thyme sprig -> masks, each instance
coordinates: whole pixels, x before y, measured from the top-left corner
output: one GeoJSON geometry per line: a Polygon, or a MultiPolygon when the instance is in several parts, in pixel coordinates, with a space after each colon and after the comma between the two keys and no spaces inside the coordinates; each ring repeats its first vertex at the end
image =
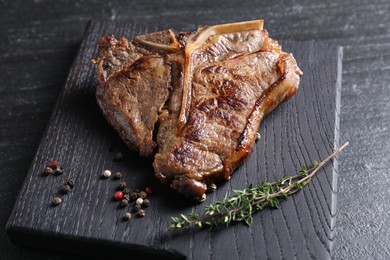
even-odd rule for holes
{"type": "Polygon", "coordinates": [[[312,167],[307,168],[304,164],[298,174],[294,176],[283,176],[280,180],[271,183],[264,180],[254,188],[251,184],[242,190],[233,190],[233,194],[229,197],[227,192],[223,199],[212,204],[205,206],[204,213],[202,217],[193,212],[186,215],[182,214],[178,217],[171,217],[171,223],[167,226],[171,229],[184,229],[192,226],[200,228],[207,226],[211,228],[223,224],[228,225],[233,222],[244,222],[248,225],[253,224],[253,213],[261,210],[267,206],[273,208],[280,208],[280,199],[286,199],[291,195],[303,189],[310,182],[312,178],[318,171],[322,167],[345,148],[350,143],[346,142],[321,162],[314,161],[312,167]]]}

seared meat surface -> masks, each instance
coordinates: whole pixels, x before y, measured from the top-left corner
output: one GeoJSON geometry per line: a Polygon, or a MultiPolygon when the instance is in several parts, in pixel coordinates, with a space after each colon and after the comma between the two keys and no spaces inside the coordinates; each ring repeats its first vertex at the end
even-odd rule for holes
{"type": "Polygon", "coordinates": [[[263,29],[263,20],[255,21],[198,28],[196,32],[174,35],[170,30],[137,37],[131,42],[123,38],[117,40],[110,35],[101,38],[99,56],[92,61],[97,64],[99,84],[97,91],[98,103],[106,117],[130,148],[140,151],[141,156],[151,156],[156,152],[154,162],[155,176],[179,192],[190,197],[200,197],[206,192],[208,185],[229,179],[232,173],[251,153],[261,120],[280,103],[290,98],[297,90],[302,73],[298,67],[293,56],[282,51],[277,42],[268,37],[267,31],[263,29]],[[153,140],[153,132],[157,132],[157,136],[153,140]]]}

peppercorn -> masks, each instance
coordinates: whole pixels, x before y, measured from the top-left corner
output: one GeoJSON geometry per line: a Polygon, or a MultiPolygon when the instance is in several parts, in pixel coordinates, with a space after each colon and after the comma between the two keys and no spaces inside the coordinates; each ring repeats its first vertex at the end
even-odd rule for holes
{"type": "Polygon", "coordinates": [[[207,196],[205,195],[207,194],[204,194],[200,197],[193,198],[198,202],[202,202],[205,201],[207,196]]]}
{"type": "Polygon", "coordinates": [[[141,209],[141,205],[135,204],[137,205],[135,205],[133,210],[135,211],[133,212],[137,212],[141,209]]]}
{"type": "Polygon", "coordinates": [[[114,160],[119,162],[120,160],[121,162],[124,158],[124,157],[123,153],[119,152],[117,152],[115,156],[114,160]]]}
{"type": "Polygon", "coordinates": [[[53,204],[56,206],[60,205],[62,202],[61,198],[57,197],[56,196],[53,200],[53,204]]]}
{"type": "Polygon", "coordinates": [[[142,190],[139,189],[135,189],[134,192],[138,193],[142,190]]]}
{"type": "Polygon", "coordinates": [[[148,207],[150,205],[150,201],[148,199],[144,199],[141,205],[143,207],[148,207]]]}
{"type": "Polygon", "coordinates": [[[147,197],[147,193],[143,191],[141,191],[140,193],[139,191],[138,197],[142,199],[145,199],[147,197]]]}
{"type": "Polygon", "coordinates": [[[61,190],[61,193],[65,194],[69,192],[71,189],[72,188],[68,185],[64,185],[61,190]]]}
{"type": "Polygon", "coordinates": [[[123,215],[125,216],[122,218],[126,221],[130,220],[132,216],[131,213],[127,212],[123,215]]]}
{"type": "Polygon", "coordinates": [[[111,175],[111,171],[107,170],[104,170],[103,175],[105,178],[109,178],[111,175]]]}
{"type": "Polygon", "coordinates": [[[54,172],[56,175],[60,175],[63,174],[63,167],[57,167],[54,172]]]}
{"type": "Polygon", "coordinates": [[[119,184],[118,189],[119,190],[124,190],[122,189],[126,188],[127,184],[126,186],[126,182],[123,181],[119,184]]]}
{"type": "MultiPolygon", "coordinates": [[[[125,199],[129,201],[130,201],[130,195],[128,194],[124,194],[123,197],[125,199]]],[[[122,193],[123,193],[123,192],[122,191],[122,193]]]]}
{"type": "Polygon", "coordinates": [[[214,192],[217,188],[216,184],[213,183],[209,185],[207,190],[209,191],[207,192],[214,192]]]}
{"type": "Polygon", "coordinates": [[[130,194],[131,193],[131,189],[127,187],[125,188],[121,191],[125,194],[130,194]]]}
{"type": "Polygon", "coordinates": [[[45,168],[43,172],[43,174],[47,176],[48,175],[50,175],[53,171],[54,170],[50,167],[49,166],[45,167],[45,168]]]}
{"type": "Polygon", "coordinates": [[[58,168],[59,166],[59,165],[58,161],[54,160],[53,160],[50,165],[51,168],[54,169],[58,168]]]}
{"type": "Polygon", "coordinates": [[[145,211],[141,209],[139,211],[138,209],[137,215],[140,217],[144,217],[145,215],[145,211]]]}
{"type": "Polygon", "coordinates": [[[136,201],[137,206],[138,205],[141,205],[143,203],[143,199],[142,198],[138,198],[136,201]]]}
{"type": "Polygon", "coordinates": [[[119,201],[119,200],[123,199],[123,193],[120,191],[119,191],[115,193],[114,198],[119,201]]]}
{"type": "Polygon", "coordinates": [[[134,201],[138,198],[138,194],[136,192],[132,192],[128,195],[130,195],[130,201],[134,201]]]}
{"type": "Polygon", "coordinates": [[[256,141],[260,140],[261,138],[261,137],[260,133],[257,133],[256,136],[256,141]]]}
{"type": "Polygon", "coordinates": [[[120,179],[122,177],[122,173],[118,171],[117,173],[116,171],[114,178],[116,179],[120,179]]]}
{"type": "Polygon", "coordinates": [[[148,194],[146,195],[151,195],[152,193],[152,191],[150,187],[148,187],[150,186],[146,187],[145,192],[148,194]]]}
{"type": "Polygon", "coordinates": [[[122,199],[120,205],[121,207],[125,207],[129,205],[129,200],[125,199],[122,199]]]}
{"type": "Polygon", "coordinates": [[[72,189],[73,189],[75,185],[75,181],[72,179],[68,180],[68,182],[66,184],[72,189]]]}

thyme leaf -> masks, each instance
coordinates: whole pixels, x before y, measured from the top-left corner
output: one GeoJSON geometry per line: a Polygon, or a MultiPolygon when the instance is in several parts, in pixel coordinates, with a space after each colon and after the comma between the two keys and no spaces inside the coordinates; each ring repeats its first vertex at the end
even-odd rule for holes
{"type": "Polygon", "coordinates": [[[294,176],[284,176],[279,180],[271,183],[264,180],[256,186],[249,184],[245,189],[239,190],[234,190],[232,195],[226,194],[224,199],[208,205],[204,207],[204,214],[201,216],[193,211],[186,215],[182,214],[178,217],[171,217],[171,221],[168,226],[169,229],[184,229],[190,227],[195,227],[200,228],[207,227],[211,228],[223,224],[227,226],[233,222],[242,222],[252,226],[254,213],[261,210],[267,206],[271,208],[280,208],[280,199],[286,199],[291,195],[303,189],[308,184],[318,171],[322,167],[344,149],[350,143],[346,142],[321,162],[313,161],[313,166],[308,168],[304,164],[298,174],[294,176]]]}

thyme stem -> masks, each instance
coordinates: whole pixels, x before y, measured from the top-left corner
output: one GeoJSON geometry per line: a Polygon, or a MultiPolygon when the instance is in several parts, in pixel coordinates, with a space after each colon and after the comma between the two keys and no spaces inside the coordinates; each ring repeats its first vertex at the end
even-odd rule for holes
{"type": "Polygon", "coordinates": [[[253,213],[261,210],[267,206],[275,208],[279,208],[280,204],[278,200],[282,198],[286,199],[291,195],[304,188],[311,180],[314,175],[328,162],[343,150],[350,142],[346,142],[318,164],[315,160],[314,166],[308,169],[303,165],[300,173],[294,176],[286,176],[278,181],[270,183],[263,180],[258,186],[253,188],[251,184],[244,190],[233,190],[234,194],[229,197],[226,195],[224,199],[216,202],[205,207],[205,213],[201,218],[197,213],[193,212],[187,215],[180,214],[180,217],[171,217],[171,221],[168,227],[171,229],[183,229],[191,226],[195,226],[200,228],[204,226],[214,227],[220,224],[224,224],[228,225],[232,222],[239,222],[244,221],[250,226],[253,220],[252,217],[253,213]]]}

